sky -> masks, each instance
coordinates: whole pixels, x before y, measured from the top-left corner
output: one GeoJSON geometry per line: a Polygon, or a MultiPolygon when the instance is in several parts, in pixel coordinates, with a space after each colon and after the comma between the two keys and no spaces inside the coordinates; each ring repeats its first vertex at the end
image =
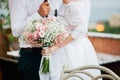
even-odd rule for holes
{"type": "Polygon", "coordinates": [[[120,15],[120,0],[91,0],[91,9],[90,22],[93,23],[100,21],[109,20],[111,15],[119,13],[120,15]]]}

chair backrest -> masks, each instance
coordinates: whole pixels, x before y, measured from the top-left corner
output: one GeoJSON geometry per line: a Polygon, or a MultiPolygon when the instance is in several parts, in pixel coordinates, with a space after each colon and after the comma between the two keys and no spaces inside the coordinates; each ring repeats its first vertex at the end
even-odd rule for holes
{"type": "Polygon", "coordinates": [[[83,66],[73,69],[67,69],[66,65],[65,67],[64,65],[63,70],[61,75],[61,79],[59,80],[67,80],[72,77],[76,77],[80,79],[78,80],[84,80],[82,76],[83,75],[78,75],[81,74],[83,74],[91,78],[91,80],[97,80],[103,78],[111,80],[120,80],[120,77],[111,70],[105,67],[101,66],[91,65],[86,65],[88,66],[83,66]],[[89,72],[85,70],[89,70],[87,69],[95,69],[105,72],[105,74],[103,74],[95,76],[89,72]]]}

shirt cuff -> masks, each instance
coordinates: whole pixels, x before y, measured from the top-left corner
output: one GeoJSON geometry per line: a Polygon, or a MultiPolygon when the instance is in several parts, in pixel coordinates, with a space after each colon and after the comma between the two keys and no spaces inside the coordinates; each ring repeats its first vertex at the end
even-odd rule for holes
{"type": "Polygon", "coordinates": [[[42,17],[38,14],[40,13],[36,12],[28,18],[27,21],[30,22],[36,19],[42,19],[42,17]]]}
{"type": "Polygon", "coordinates": [[[37,12],[35,13],[36,17],[37,17],[41,19],[44,17],[40,16],[41,15],[37,12]]]}

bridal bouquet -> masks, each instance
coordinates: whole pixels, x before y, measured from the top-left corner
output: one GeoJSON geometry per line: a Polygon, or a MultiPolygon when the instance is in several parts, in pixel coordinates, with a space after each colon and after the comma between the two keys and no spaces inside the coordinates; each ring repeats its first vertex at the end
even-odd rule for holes
{"type": "MultiPolygon", "coordinates": [[[[30,24],[29,23],[22,34],[20,39],[25,43],[30,44],[37,41],[38,43],[42,43],[43,44],[42,47],[44,48],[53,46],[55,41],[56,37],[62,34],[63,38],[63,40],[65,36],[67,32],[66,32],[64,27],[63,24],[60,23],[56,21],[56,17],[49,17],[41,19],[37,19],[33,20],[30,24]]],[[[45,56],[43,54],[43,58],[41,66],[41,71],[43,74],[47,74],[49,71],[49,64],[50,66],[49,58],[50,54],[49,54],[45,56]]]]}

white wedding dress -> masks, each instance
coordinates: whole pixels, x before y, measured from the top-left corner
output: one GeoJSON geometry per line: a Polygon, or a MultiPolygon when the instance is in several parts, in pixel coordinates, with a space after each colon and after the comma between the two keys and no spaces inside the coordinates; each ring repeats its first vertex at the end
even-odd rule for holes
{"type": "MultiPolygon", "coordinates": [[[[79,0],[81,1],[73,2],[72,2],[68,4],[62,4],[62,6],[60,8],[58,17],[58,21],[64,24],[66,29],[72,36],[75,40],[65,46],[61,48],[57,51],[55,53],[51,54],[51,62],[53,63],[49,65],[51,65],[50,70],[50,74],[46,75],[44,75],[40,73],[40,76],[41,80],[60,80],[61,71],[62,71],[64,65],[68,65],[69,70],[70,69],[82,66],[89,65],[98,65],[98,63],[97,59],[96,54],[92,45],[90,41],[88,40],[87,35],[88,23],[90,12],[90,7],[89,0],[79,0]],[[70,27],[71,26],[73,27],[70,27]]],[[[95,75],[101,74],[99,73],[101,72],[94,70],[89,71],[95,75]]],[[[86,78],[85,76],[86,80],[90,80],[87,76],[86,78]]],[[[70,80],[79,80],[74,78],[70,80]]]]}
{"type": "MultiPolygon", "coordinates": [[[[65,25],[66,30],[72,35],[75,40],[72,42],[61,48],[57,51],[51,55],[51,60],[52,64],[50,64],[50,74],[48,75],[42,75],[40,72],[40,80],[59,80],[60,78],[61,72],[65,64],[69,66],[70,69],[86,65],[98,65],[96,54],[92,45],[86,36],[87,36],[88,24],[90,13],[90,0],[81,0],[77,2],[72,2],[68,4],[62,4],[62,0],[48,0],[50,4],[51,9],[50,10],[50,15],[53,15],[55,9],[59,9],[59,14],[57,18],[59,22],[60,22],[65,25]],[[72,26],[74,27],[69,27],[72,26]]],[[[37,9],[38,11],[40,4],[45,0],[9,0],[9,4],[11,15],[11,23],[13,35],[19,38],[24,29],[27,24],[28,23],[37,18],[42,19],[42,17],[38,14],[37,9]]],[[[22,43],[23,42],[19,40],[21,48],[32,47],[31,45],[22,43]]],[[[90,71],[95,75],[100,74],[100,72],[95,70],[90,71]]],[[[89,80],[88,78],[85,80],[89,80]]]]}

